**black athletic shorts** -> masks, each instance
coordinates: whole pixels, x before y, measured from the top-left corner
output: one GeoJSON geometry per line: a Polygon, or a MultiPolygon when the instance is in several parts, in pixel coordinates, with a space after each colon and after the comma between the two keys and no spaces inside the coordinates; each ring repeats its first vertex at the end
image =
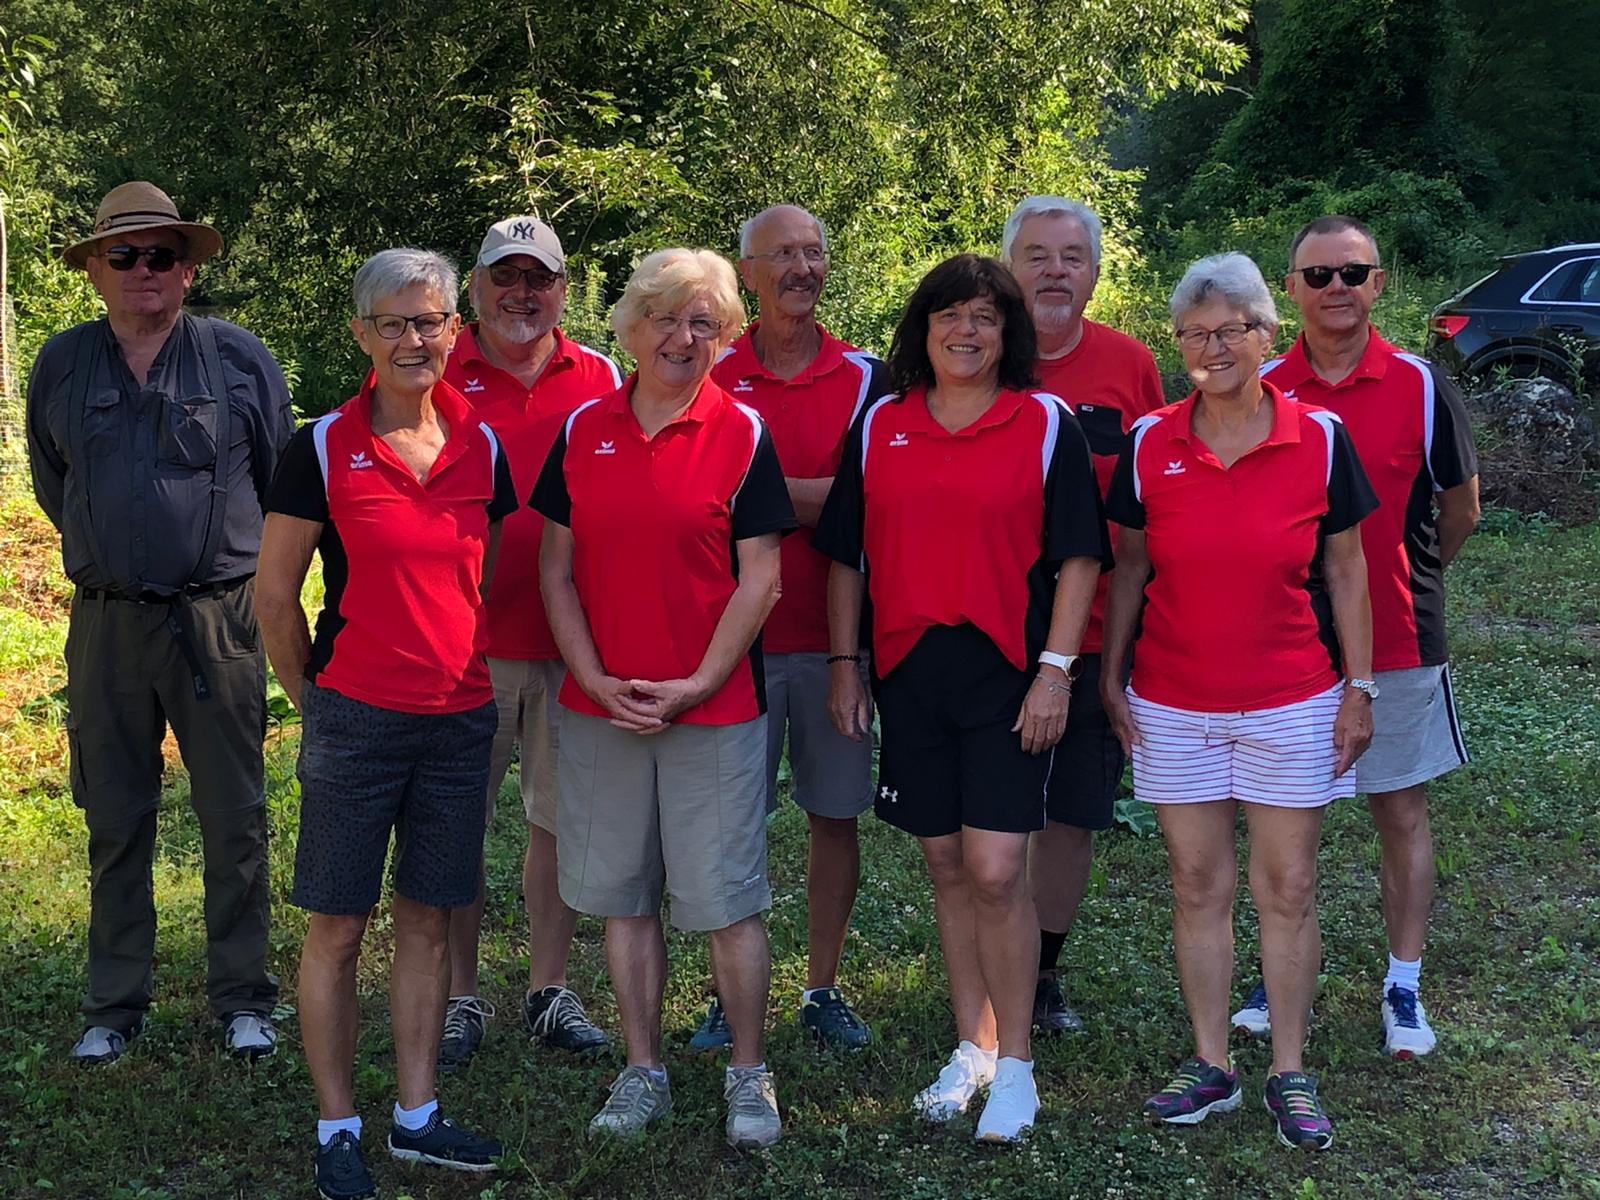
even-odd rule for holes
{"type": "Polygon", "coordinates": [[[1073,685],[1067,725],[1062,739],[1055,749],[1048,788],[1046,812],[1048,820],[1097,832],[1113,825],[1115,795],[1126,764],[1120,742],[1110,728],[1100,697],[1101,655],[1083,655],[1083,671],[1073,685]]]}
{"type": "Polygon", "coordinates": [[[1034,673],[1017,669],[984,633],[971,625],[931,627],[889,675],[877,684],[880,731],[879,771],[875,810],[880,818],[920,838],[956,834],[962,827],[1029,834],[1045,824],[1045,786],[1050,772],[1051,752],[1034,755],[1022,751],[1020,734],[1012,731],[1034,673]]]}

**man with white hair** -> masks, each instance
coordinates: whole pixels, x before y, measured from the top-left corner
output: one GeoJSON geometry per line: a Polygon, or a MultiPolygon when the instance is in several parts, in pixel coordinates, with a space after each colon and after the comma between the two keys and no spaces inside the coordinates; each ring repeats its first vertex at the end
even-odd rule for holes
{"type": "MultiPolygon", "coordinates": [[[[759,316],[713,367],[712,379],[767,421],[801,529],[781,543],[783,592],[762,632],[768,726],[767,811],[776,809],[778,773],[787,735],[793,799],[806,812],[809,825],[808,892],[808,980],[800,998],[801,1022],[821,1043],[855,1049],[870,1042],[870,1030],[854,1013],[838,984],[838,970],[859,881],[858,816],[873,803],[871,740],[853,741],[835,731],[826,710],[831,678],[825,592],[830,561],[811,546],[812,533],[839,463],[845,436],[860,407],[889,391],[884,363],[831,335],[814,317],[828,271],[826,232],[820,220],[802,208],[779,204],[757,214],[741,226],[739,269],[745,286],[758,297],[759,316]]],[[[704,1051],[728,1044],[730,1037],[720,1004],[714,1001],[691,1045],[704,1051]]]]}
{"type": "MultiPolygon", "coordinates": [[[[520,749],[519,783],[529,835],[521,882],[529,923],[529,980],[523,1003],[524,1024],[531,1036],[559,1049],[584,1052],[607,1045],[607,1035],[590,1021],[565,974],[578,915],[561,901],[557,885],[556,798],[558,705],[554,702],[565,672],[545,615],[536,571],[544,518],[525,506],[504,519],[500,555],[488,598],[488,659],[500,719],[492,750],[487,802],[492,822],[496,796],[516,750],[520,749]]],[[[578,405],[618,388],[622,378],[610,357],[568,338],[559,327],[568,294],[564,249],[552,227],[534,216],[514,216],[489,227],[468,283],[469,302],[478,318],[463,327],[446,366],[445,378],[494,429],[506,451],[519,498],[526,501],[564,418],[578,405]]],[[[439,1067],[447,1072],[465,1065],[479,1048],[492,1007],[479,997],[477,958],[485,896],[481,887],[475,905],[452,911],[450,938],[452,979],[439,1067]]]]}
{"type": "MultiPolygon", "coordinates": [[[[1159,373],[1150,350],[1137,340],[1083,315],[1100,276],[1103,225],[1086,204],[1056,196],[1030,196],[1016,206],[1003,228],[1003,258],[1019,282],[1036,328],[1039,356],[1035,368],[1043,390],[1059,396],[1072,407],[1089,443],[1102,496],[1106,494],[1126,432],[1137,418],[1165,404],[1159,373]]],[[[1082,644],[1082,668],[1073,686],[1067,729],[1056,749],[1048,788],[1046,829],[1033,836],[1030,870],[1041,931],[1040,971],[1035,996],[1034,1023],[1041,1032],[1078,1032],[1084,1028],[1080,1016],[1065,1003],[1056,974],[1060,953],[1084,895],[1092,858],[1094,832],[1111,827],[1116,789],[1124,771],[1124,755],[1098,700],[1103,622],[1109,575],[1102,575],[1082,644]]]]}

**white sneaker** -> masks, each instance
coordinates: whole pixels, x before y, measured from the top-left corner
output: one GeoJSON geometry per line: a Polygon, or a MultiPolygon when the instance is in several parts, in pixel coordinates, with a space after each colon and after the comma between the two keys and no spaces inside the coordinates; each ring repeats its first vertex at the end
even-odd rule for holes
{"type": "Polygon", "coordinates": [[[278,1035],[269,1016],[249,1011],[242,1011],[227,1015],[224,1019],[224,1041],[226,1052],[233,1058],[248,1061],[255,1061],[273,1055],[276,1050],[278,1035]]]}
{"type": "Polygon", "coordinates": [[[128,1035],[104,1026],[91,1026],[86,1029],[72,1049],[71,1056],[78,1063],[86,1065],[98,1065],[116,1061],[125,1051],[130,1039],[128,1035]]]}
{"type": "Polygon", "coordinates": [[[1271,1028],[1266,993],[1264,983],[1258,981],[1247,998],[1242,1008],[1233,1014],[1231,1021],[1233,1029],[1257,1036],[1265,1036],[1270,1034],[1271,1028]]]}
{"type": "Polygon", "coordinates": [[[772,1073],[763,1067],[729,1067],[725,1074],[725,1098],[729,1105],[726,1123],[726,1141],[735,1149],[763,1148],[773,1144],[781,1137],[781,1120],[772,1073]]]}
{"type": "Polygon", "coordinates": [[[1415,992],[1395,984],[1386,989],[1381,1006],[1384,1040],[1383,1054],[1404,1061],[1427,1055],[1435,1048],[1437,1039],[1427,1020],[1423,1006],[1415,992]]]}
{"type": "Polygon", "coordinates": [[[1032,1063],[1013,1058],[1003,1058],[998,1061],[988,1100],[977,1123],[976,1140],[989,1143],[1015,1143],[1032,1127],[1039,1108],[1039,1100],[1032,1072],[1032,1063]]]}
{"type": "Polygon", "coordinates": [[[953,1053],[933,1084],[919,1092],[912,1103],[925,1120],[935,1123],[947,1122],[966,1110],[974,1095],[994,1079],[996,1068],[996,1052],[985,1052],[971,1042],[963,1041],[953,1053]]]}

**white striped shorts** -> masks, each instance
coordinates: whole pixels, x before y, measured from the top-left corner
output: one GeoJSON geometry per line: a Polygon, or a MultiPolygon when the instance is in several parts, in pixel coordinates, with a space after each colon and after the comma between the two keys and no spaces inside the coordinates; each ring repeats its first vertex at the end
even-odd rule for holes
{"type": "Polygon", "coordinates": [[[1326,691],[1302,701],[1268,709],[1218,714],[1177,708],[1142,699],[1129,688],[1127,696],[1142,741],[1132,749],[1135,798],[1155,804],[1200,803],[1228,799],[1281,807],[1315,808],[1355,794],[1356,780],[1353,768],[1336,777],[1333,729],[1344,688],[1342,681],[1326,691]]]}

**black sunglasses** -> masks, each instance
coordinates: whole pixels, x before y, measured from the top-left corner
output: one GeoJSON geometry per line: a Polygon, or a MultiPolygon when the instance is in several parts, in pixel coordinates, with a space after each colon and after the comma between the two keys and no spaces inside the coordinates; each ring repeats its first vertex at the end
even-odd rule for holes
{"type": "Polygon", "coordinates": [[[1330,285],[1336,273],[1347,287],[1358,287],[1365,283],[1372,271],[1379,269],[1375,264],[1349,263],[1336,268],[1325,265],[1316,265],[1298,269],[1295,273],[1300,274],[1308,286],[1316,290],[1320,290],[1330,285]]]}
{"type": "Polygon", "coordinates": [[[179,252],[164,246],[151,246],[142,248],[120,245],[103,250],[102,256],[113,270],[123,272],[132,270],[142,257],[151,271],[161,273],[170,272],[180,259],[179,252]]]}
{"type": "Polygon", "coordinates": [[[488,268],[488,273],[491,280],[497,287],[508,288],[515,286],[519,281],[525,279],[529,288],[534,291],[541,292],[548,290],[563,277],[560,273],[553,273],[542,267],[520,268],[513,264],[505,263],[495,263],[488,268]]]}

